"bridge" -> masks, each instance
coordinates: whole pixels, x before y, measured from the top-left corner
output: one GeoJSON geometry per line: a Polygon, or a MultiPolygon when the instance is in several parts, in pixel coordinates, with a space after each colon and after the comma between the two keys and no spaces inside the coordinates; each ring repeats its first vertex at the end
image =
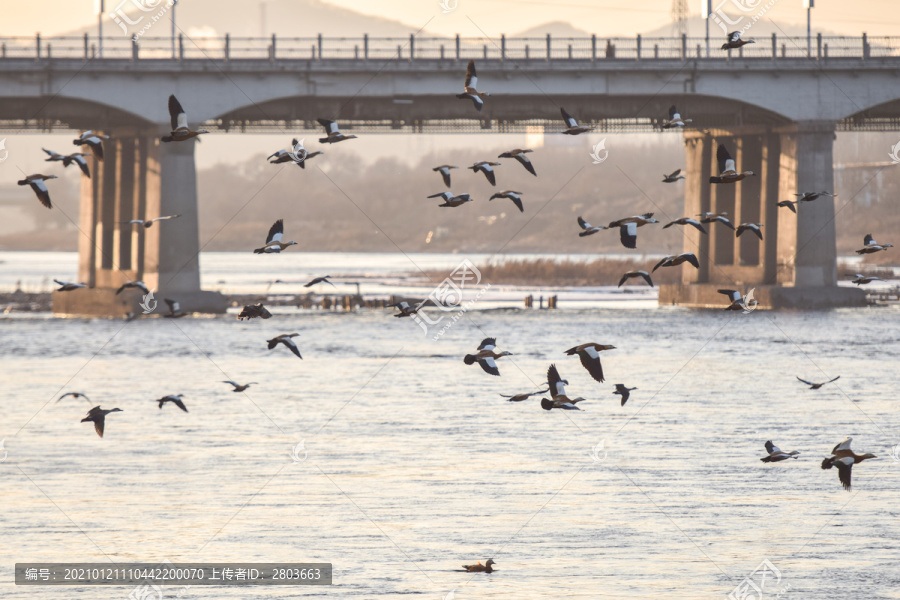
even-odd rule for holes
{"type": "Polygon", "coordinates": [[[863,296],[837,288],[833,202],[804,203],[795,215],[774,205],[798,191],[833,190],[832,150],[835,131],[900,130],[900,38],[816,38],[809,54],[805,39],[771,37],[734,51],[722,51],[702,38],[418,38],[201,38],[105,39],[101,58],[96,38],[0,38],[0,129],[7,131],[100,130],[109,135],[105,161],[93,161],[94,178],[82,182],[80,279],[89,283],[89,306],[71,294],[58,297],[59,312],[114,311],[109,305],[110,289],[129,279],[143,278],[150,287],[181,298],[187,310],[223,310],[221,299],[199,289],[197,198],[193,141],[160,145],[158,138],[169,129],[166,99],[173,92],[187,109],[190,124],[219,132],[281,132],[287,136],[317,129],[317,117],[336,118],[344,130],[356,132],[460,132],[487,133],[561,129],[560,106],[599,131],[659,131],[672,102],[694,123],[684,132],[686,159],[685,214],[726,211],[737,221],[763,222],[766,239],[736,238],[712,228],[708,236],[686,232],[685,250],[699,253],[702,268],[684,270],[684,285],[661,289],[660,302],[696,305],[721,304],[714,289],[723,285],[759,286],[765,305],[858,304],[863,296]],[[740,167],[760,174],[733,186],[709,186],[716,144],[726,141],[740,167]],[[493,94],[481,113],[453,96],[461,90],[467,59],[478,59],[479,87],[493,94]],[[138,232],[119,228],[119,221],[181,212],[182,219],[138,232]]]}

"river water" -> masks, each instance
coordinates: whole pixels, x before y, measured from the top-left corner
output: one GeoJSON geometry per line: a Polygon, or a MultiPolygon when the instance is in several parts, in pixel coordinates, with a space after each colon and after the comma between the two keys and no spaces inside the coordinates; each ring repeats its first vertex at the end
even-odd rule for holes
{"type": "MultiPolygon", "coordinates": [[[[131,587],[16,587],[12,583],[15,562],[332,562],[335,582],[331,587],[167,588],[165,598],[448,598],[518,599],[559,598],[723,599],[767,560],[771,566],[764,598],[853,599],[900,598],[900,418],[897,405],[900,311],[876,308],[807,313],[694,311],[638,303],[545,311],[475,305],[435,340],[409,319],[394,319],[387,310],[345,314],[278,308],[268,321],[237,322],[233,314],[179,319],[56,319],[42,313],[0,316],[0,376],[3,404],[0,498],[0,594],[3,598],[127,600],[131,587]],[[499,396],[536,389],[551,363],[556,363],[572,395],[586,397],[582,411],[543,411],[537,399],[512,404],[499,396]],[[853,467],[853,492],[843,491],[834,472],[818,465],[846,435],[854,437],[853,449],[880,457],[853,467]],[[602,355],[607,383],[597,383],[565,349],[588,340],[617,346],[602,355]],[[499,359],[500,378],[461,361],[487,335],[515,355],[499,359]],[[123,410],[108,417],[102,440],[81,417],[93,404],[123,410]],[[778,464],[761,464],[766,439],[801,456],[778,464]],[[268,351],[265,339],[295,331],[303,361],[281,347],[268,351]],[[455,573],[460,566],[493,557],[497,564],[493,574],[455,573]],[[183,393],[188,414],[169,404],[160,410],[153,399],[183,393]],[[615,382],[638,388],[623,408],[612,392],[615,382]],[[244,393],[232,393],[226,379],[259,382],[244,393]],[[820,381],[841,375],[840,380],[812,391],[794,378],[820,381]],[[55,400],[66,391],[83,391],[92,401],[55,400]]],[[[245,278],[264,281],[268,274],[217,275],[207,264],[206,278],[231,280],[237,290],[245,278]]]]}

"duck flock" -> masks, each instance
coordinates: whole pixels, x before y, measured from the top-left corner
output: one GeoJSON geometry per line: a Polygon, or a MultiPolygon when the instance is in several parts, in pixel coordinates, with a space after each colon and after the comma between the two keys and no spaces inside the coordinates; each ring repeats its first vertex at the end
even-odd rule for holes
{"type": "MultiPolygon", "coordinates": [[[[502,396],[512,402],[522,402],[541,395],[540,406],[546,410],[577,411],[584,397],[570,397],[565,390],[569,382],[562,378],[556,365],[551,363],[546,374],[546,389],[502,396]]],[[[659,223],[650,213],[612,220],[608,225],[594,226],[579,215],[580,237],[587,237],[604,230],[619,230],[621,245],[632,250],[637,247],[637,234],[640,227],[659,223]]],[[[86,157],[93,155],[98,160],[103,160],[103,140],[109,137],[88,130],[72,141],[75,146],[90,148],[91,153],[79,152],[65,155],[44,149],[48,162],[62,162],[63,168],[76,164],[87,178],[91,176],[86,157]]],[[[724,212],[708,212],[692,217],[683,217],[663,225],[663,229],[677,225],[694,227],[703,234],[708,233],[704,225],[719,225],[734,231],[737,237],[748,231],[763,241],[762,223],[741,223],[736,227],[724,212]]],[[[851,448],[851,437],[846,437],[821,463],[821,469],[837,469],[839,482],[850,491],[852,465],[877,457],[872,453],[856,454],[851,448]]],[[[614,350],[615,346],[590,342],[579,344],[565,351],[566,356],[578,356],[582,365],[597,383],[606,382],[599,353],[614,350]]],[[[170,95],[168,102],[172,131],[160,140],[165,143],[189,140],[209,131],[190,128],[185,110],[175,96],[170,95]]],[[[497,360],[513,353],[497,350],[496,338],[488,337],[483,340],[474,352],[463,357],[465,365],[477,364],[489,375],[500,376],[497,360]]],[[[720,143],[716,153],[719,174],[710,177],[709,184],[733,184],[755,174],[751,171],[739,171],[726,146],[720,143]]],[[[650,271],[640,270],[623,273],[619,287],[631,279],[642,280],[652,287],[651,273],[662,267],[674,267],[687,263],[699,269],[699,260],[693,252],[663,257],[650,271]]],[[[323,151],[308,152],[301,140],[293,139],[290,148],[279,150],[266,158],[273,164],[293,163],[304,169],[306,161],[321,155],[323,151]]],[[[479,112],[490,94],[479,90],[475,61],[470,59],[467,66],[464,90],[456,98],[470,101],[479,112]]],[[[298,242],[284,240],[284,223],[280,218],[271,227],[262,246],[252,251],[258,254],[280,253],[298,242]]],[[[47,183],[57,175],[32,174],[17,183],[30,186],[43,206],[53,208],[47,183]]],[[[106,416],[123,411],[119,408],[103,409],[99,405],[90,409],[81,422],[92,422],[99,437],[104,436],[106,416]]],[[[327,134],[318,141],[323,144],[332,144],[357,138],[341,132],[336,120],[318,119],[327,134]]],[[[445,191],[427,196],[442,199],[438,207],[456,208],[474,201],[470,194],[445,191]]],[[[796,213],[798,204],[812,202],[824,197],[836,197],[832,192],[797,192],[797,200],[778,201],[778,206],[796,213]]],[[[766,455],[760,461],[770,463],[799,459],[799,451],[784,452],[770,440],[765,442],[766,455]]],[[[302,360],[301,353],[294,339],[300,333],[286,333],[266,341],[269,351],[281,345],[302,360]]],[[[531,175],[538,176],[529,156],[533,149],[515,148],[497,157],[514,159],[531,175]]],[[[502,163],[482,159],[468,167],[474,173],[482,173],[492,186],[497,186],[495,168],[502,163]]],[[[578,123],[564,108],[559,108],[566,127],[561,134],[578,135],[594,130],[578,123]]],[[[272,314],[261,303],[243,307],[237,319],[271,318],[272,314]]],[[[684,119],[674,104],[662,124],[663,129],[684,128],[693,119],[684,119]]],[[[508,199],[524,214],[523,192],[508,189],[493,194],[488,200],[508,199]]],[[[855,252],[862,255],[887,250],[892,244],[876,242],[871,234],[866,234],[862,248],[855,252]]],[[[730,302],[724,310],[742,310],[747,300],[737,290],[719,290],[730,302]]],[[[145,229],[180,216],[176,214],[146,220],[136,219],[122,223],[145,229]]],[[[164,396],[155,400],[160,410],[168,403],[188,413],[182,394],[164,396]]],[[[423,308],[424,302],[416,306],[399,301],[395,317],[411,317],[423,308]]],[[[447,188],[451,188],[451,171],[459,166],[444,164],[433,168],[447,188]]],[[[723,50],[738,48],[754,41],[741,39],[740,31],[729,34],[723,50]]],[[[612,394],[620,396],[622,408],[636,388],[617,383],[612,394]]],[[[489,558],[485,564],[463,565],[463,571],[492,573],[495,562],[489,558]]],[[[186,317],[177,300],[164,299],[169,308],[168,318],[186,317]]],[[[150,291],[142,281],[127,281],[115,293],[133,288],[149,295],[150,291]]],[[[58,291],[67,292],[85,288],[86,284],[53,280],[60,285],[58,291]]],[[[679,169],[663,176],[663,183],[673,183],[685,178],[679,169]]],[[[257,382],[242,383],[223,381],[233,387],[233,392],[242,392],[257,382]]],[[[327,275],[313,278],[305,287],[321,284],[333,285],[327,275]]],[[[853,283],[860,285],[879,279],[873,276],[854,275],[853,283]]],[[[819,383],[798,379],[815,391],[837,379],[819,383]]],[[[69,397],[91,401],[82,392],[67,392],[56,401],[69,397]]]]}

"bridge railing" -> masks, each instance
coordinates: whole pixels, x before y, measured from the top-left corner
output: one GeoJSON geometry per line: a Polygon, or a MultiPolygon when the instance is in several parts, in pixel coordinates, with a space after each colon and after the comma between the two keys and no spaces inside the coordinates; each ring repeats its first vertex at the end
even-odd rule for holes
{"type": "Polygon", "coordinates": [[[653,38],[638,36],[630,38],[600,38],[596,36],[577,38],[551,37],[515,38],[417,37],[276,37],[259,38],[247,37],[143,37],[136,39],[120,37],[105,37],[101,46],[96,36],[70,37],[0,37],[0,59],[27,58],[31,59],[176,60],[212,59],[217,60],[455,60],[482,59],[521,61],[683,60],[687,59],[716,60],[804,58],[823,60],[830,58],[900,58],[900,37],[856,37],[818,36],[811,38],[809,46],[805,37],[779,37],[773,34],[770,38],[756,38],[755,42],[736,50],[724,51],[720,49],[722,40],[691,37],[653,38]]]}

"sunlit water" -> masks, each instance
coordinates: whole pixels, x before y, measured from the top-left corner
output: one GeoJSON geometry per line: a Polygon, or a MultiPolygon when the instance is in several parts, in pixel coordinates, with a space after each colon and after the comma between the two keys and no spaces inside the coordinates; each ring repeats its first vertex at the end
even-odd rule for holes
{"type": "Polygon", "coordinates": [[[455,599],[620,598],[723,598],[766,558],[781,571],[782,599],[900,598],[900,463],[890,457],[900,438],[898,405],[900,312],[887,308],[808,313],[733,313],[674,309],[512,310],[471,311],[435,342],[410,321],[379,311],[343,314],[282,309],[269,321],[238,322],[232,315],[181,319],[69,320],[14,314],[0,320],[3,401],[0,540],[0,597],[36,599],[127,599],[130,587],[17,588],[11,583],[15,561],[334,562],[333,587],[251,588],[191,587],[181,598],[442,598],[455,589],[455,599]],[[535,389],[552,361],[558,365],[573,395],[587,397],[583,412],[543,411],[537,399],[511,404],[499,396],[535,389]],[[853,493],[842,490],[835,471],[818,467],[833,446],[849,434],[855,450],[880,456],[853,468],[853,493]],[[489,334],[516,355],[500,359],[500,379],[460,360],[489,334]],[[616,345],[602,356],[608,382],[597,384],[565,349],[585,340],[616,345]],[[108,417],[103,440],[81,418],[92,404],[124,409],[108,417]],[[304,360],[264,344],[272,335],[296,331],[304,360]],[[759,462],[767,438],[801,458],[771,465],[759,462]],[[498,567],[491,575],[454,572],[462,565],[493,557],[498,567]],[[152,401],[170,392],[184,394],[189,414],[152,401]],[[624,408],[611,391],[619,381],[638,388],[624,408]],[[814,380],[842,379],[815,392],[796,381],[795,375],[814,380]],[[243,394],[232,393],[225,379],[260,382],[243,394]],[[92,399],[54,402],[62,392],[78,390],[92,399]],[[290,452],[302,440],[308,458],[296,464],[290,452]]]}

